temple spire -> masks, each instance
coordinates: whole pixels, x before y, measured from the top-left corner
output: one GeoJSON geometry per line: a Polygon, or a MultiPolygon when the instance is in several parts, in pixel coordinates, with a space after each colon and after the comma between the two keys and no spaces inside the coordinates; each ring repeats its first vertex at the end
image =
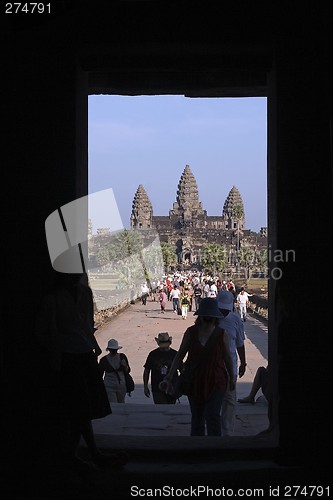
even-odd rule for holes
{"type": "Polygon", "coordinates": [[[173,209],[170,211],[170,215],[178,215],[185,219],[191,219],[199,215],[203,215],[204,213],[201,202],[199,200],[199,196],[197,184],[194,176],[191,170],[189,165],[186,165],[178,184],[178,188],[177,192],[176,201],[173,205],[173,209]]]}
{"type": "Polygon", "coordinates": [[[222,215],[226,221],[226,228],[230,229],[234,229],[237,227],[237,223],[239,222],[238,229],[244,229],[245,219],[244,204],[240,193],[236,186],[233,186],[230,191],[225,201],[223,208],[222,215]]]}
{"type": "Polygon", "coordinates": [[[142,184],[140,184],[135,194],[134,199],[132,205],[132,211],[130,219],[131,228],[143,229],[147,229],[152,227],[152,222],[153,212],[152,205],[146,192],[142,184]]]}

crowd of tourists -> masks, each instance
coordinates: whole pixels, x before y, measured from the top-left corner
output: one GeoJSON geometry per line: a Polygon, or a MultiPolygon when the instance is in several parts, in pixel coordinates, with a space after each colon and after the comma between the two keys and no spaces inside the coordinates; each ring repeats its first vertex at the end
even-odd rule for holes
{"type": "MultiPolygon", "coordinates": [[[[158,346],[148,352],[143,367],[143,390],[146,397],[152,397],[154,404],[175,404],[181,395],[187,395],[191,411],[191,436],[209,435],[226,437],[233,435],[235,425],[236,389],[237,380],[243,376],[246,370],[245,335],[243,322],[246,318],[246,307],[249,295],[243,287],[236,292],[236,288],[232,280],[222,280],[218,277],[196,272],[190,272],[185,275],[178,273],[165,275],[155,283],[143,283],[141,289],[141,302],[144,307],[147,303],[147,298],[160,304],[161,314],[165,314],[167,303],[171,303],[171,310],[185,319],[191,310],[196,317],[194,324],[186,328],[178,351],[171,347],[172,339],[168,332],[161,332],[154,338],[158,346]],[[179,383],[181,377],[190,374],[191,388],[185,390],[179,383]],[[238,303],[238,311],[234,305],[238,303]]],[[[127,391],[126,378],[130,371],[129,362],[125,354],[120,354],[116,351],[122,348],[116,339],[111,339],[108,344],[109,354],[99,361],[110,402],[124,403],[127,391]]]]}
{"type": "Polygon", "coordinates": [[[161,308],[161,314],[166,311],[167,302],[171,302],[173,312],[182,316],[185,321],[189,312],[194,312],[198,309],[200,302],[203,298],[216,298],[218,294],[221,290],[228,290],[234,295],[234,309],[239,308],[242,321],[246,321],[246,306],[250,295],[242,288],[238,291],[232,279],[224,280],[217,276],[195,271],[188,271],[186,274],[177,272],[176,273],[164,275],[160,280],[141,284],[141,301],[144,306],[149,296],[152,301],[159,301],[161,308]]]}

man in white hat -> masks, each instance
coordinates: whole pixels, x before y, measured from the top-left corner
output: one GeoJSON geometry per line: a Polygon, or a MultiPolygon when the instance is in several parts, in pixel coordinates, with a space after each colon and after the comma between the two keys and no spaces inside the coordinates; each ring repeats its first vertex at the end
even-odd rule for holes
{"type": "Polygon", "coordinates": [[[231,391],[229,385],[223,399],[221,416],[222,436],[229,436],[233,434],[235,421],[236,387],[237,376],[241,377],[245,374],[246,366],[245,345],[244,347],[245,336],[243,324],[238,314],[233,312],[234,302],[234,296],[230,291],[222,290],[217,295],[218,306],[223,316],[219,321],[219,325],[227,333],[229,340],[229,345],[233,364],[234,380],[234,387],[231,391]],[[238,356],[240,361],[238,368],[238,356]]]}
{"type": "Polygon", "coordinates": [[[148,354],[144,367],[143,377],[144,389],[144,394],[148,397],[150,397],[150,391],[148,386],[150,373],[151,373],[151,386],[153,398],[155,404],[176,404],[176,398],[171,395],[166,393],[160,389],[159,385],[168,373],[173,360],[177,353],[177,351],[170,347],[172,342],[172,338],[168,332],[161,332],[155,339],[159,347],[155,349],[148,354]]]}

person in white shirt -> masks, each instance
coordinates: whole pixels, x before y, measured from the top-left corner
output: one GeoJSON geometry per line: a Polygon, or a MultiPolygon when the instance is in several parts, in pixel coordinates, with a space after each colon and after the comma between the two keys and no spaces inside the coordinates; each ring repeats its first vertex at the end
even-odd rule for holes
{"type": "Polygon", "coordinates": [[[238,375],[241,378],[244,374],[246,369],[245,342],[245,336],[243,324],[238,314],[233,312],[234,300],[233,294],[229,291],[225,290],[221,290],[217,295],[218,307],[223,316],[219,321],[219,327],[224,329],[229,339],[229,345],[233,366],[233,372],[234,376],[233,383],[233,389],[230,388],[229,383],[223,400],[221,414],[221,436],[230,436],[234,433],[235,420],[236,394],[236,384],[238,375]],[[238,367],[238,357],[240,362],[238,367]]]}
{"type": "Polygon", "coordinates": [[[146,305],[147,298],[149,294],[149,289],[146,283],[145,283],[141,285],[141,300],[143,305],[146,305]]]}
{"type": "Polygon", "coordinates": [[[244,322],[246,321],[247,309],[248,302],[248,298],[253,295],[245,291],[244,287],[240,287],[242,288],[237,296],[237,305],[238,303],[241,318],[244,322]]]}
{"type": "Polygon", "coordinates": [[[180,302],[181,292],[176,285],[175,285],[173,289],[171,290],[169,300],[173,302],[173,310],[177,315],[178,309],[180,306],[180,302]]]}
{"type": "Polygon", "coordinates": [[[217,295],[217,287],[215,283],[213,283],[210,287],[210,294],[209,296],[213,298],[215,298],[217,295]]]}
{"type": "Polygon", "coordinates": [[[205,280],[205,284],[203,290],[204,298],[206,298],[210,296],[210,286],[207,280],[205,280]]]}

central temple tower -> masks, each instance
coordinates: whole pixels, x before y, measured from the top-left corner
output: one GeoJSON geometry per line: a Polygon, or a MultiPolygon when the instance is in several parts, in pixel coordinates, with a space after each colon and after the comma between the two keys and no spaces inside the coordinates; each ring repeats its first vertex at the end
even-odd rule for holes
{"type": "Polygon", "coordinates": [[[195,220],[199,221],[201,219],[203,220],[207,214],[203,209],[200,201],[199,200],[199,196],[197,184],[189,165],[186,165],[179,182],[177,191],[176,202],[173,203],[173,207],[169,212],[170,219],[174,221],[175,219],[183,222],[184,226],[189,225],[195,220]]]}

